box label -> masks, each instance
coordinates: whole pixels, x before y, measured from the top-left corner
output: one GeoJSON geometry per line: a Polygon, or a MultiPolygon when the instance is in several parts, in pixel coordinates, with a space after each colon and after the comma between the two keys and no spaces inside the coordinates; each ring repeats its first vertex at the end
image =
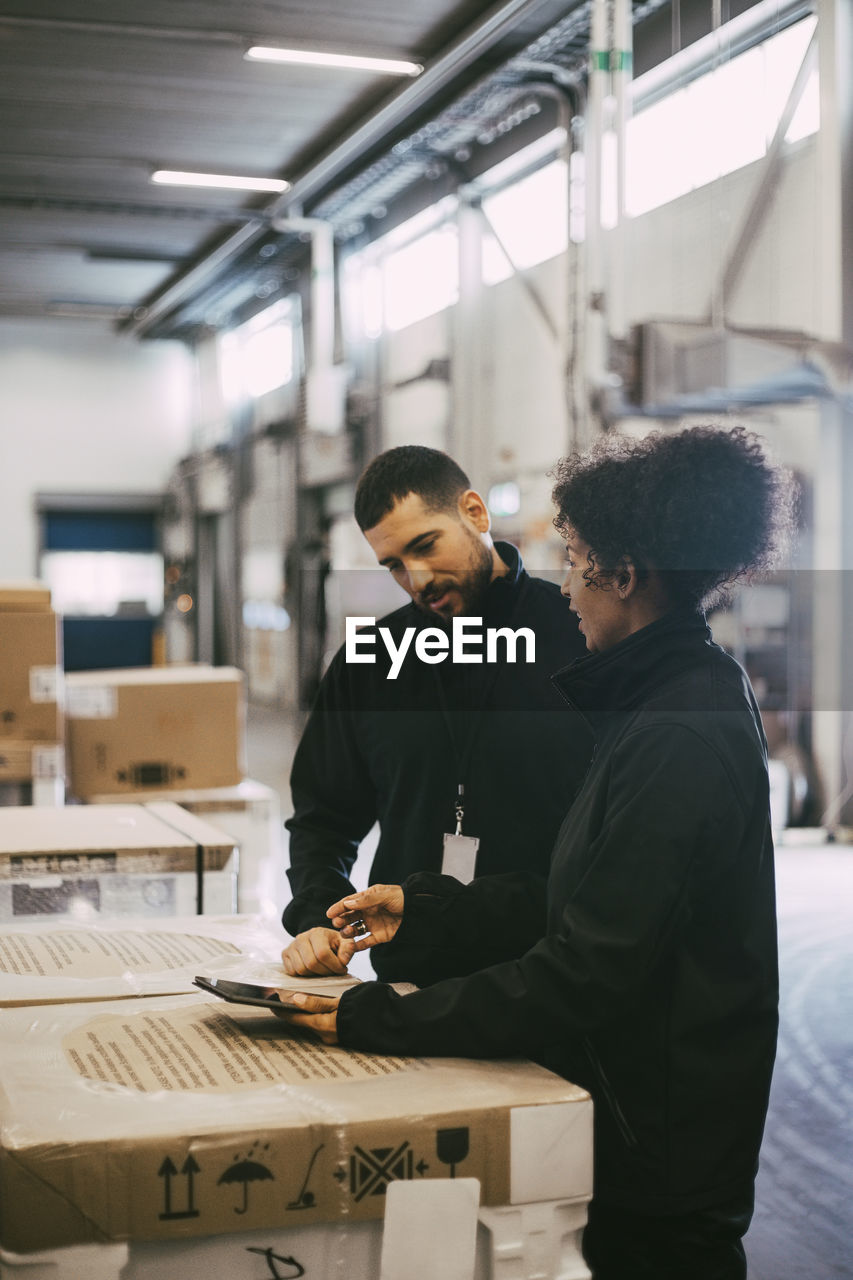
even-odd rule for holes
{"type": "Polygon", "coordinates": [[[60,667],[55,666],[34,666],[29,669],[29,695],[31,703],[57,703],[61,702],[62,686],[62,673],[60,667]]]}
{"type": "Polygon", "coordinates": [[[116,688],[108,686],[85,685],[81,686],[69,686],[66,690],[66,708],[69,718],[86,720],[99,719],[115,719],[118,711],[118,696],[116,688]]]}
{"type": "Polygon", "coordinates": [[[30,976],[77,978],[96,978],[119,975],[127,971],[135,973],[153,973],[188,968],[225,955],[239,954],[240,948],[232,943],[211,937],[173,932],[114,932],[84,929],[71,929],[39,934],[17,933],[0,933],[0,972],[30,976]]]}
{"type": "Polygon", "coordinates": [[[34,746],[32,754],[32,766],[33,778],[39,780],[53,780],[65,777],[65,760],[64,747],[60,744],[52,744],[48,746],[34,746]]]}
{"type": "Polygon", "coordinates": [[[238,1020],[219,1010],[218,1005],[206,1003],[166,1014],[139,1012],[129,1016],[105,1015],[75,1029],[62,1042],[67,1059],[81,1076],[148,1092],[164,1089],[187,1091],[243,1090],[280,1083],[297,1084],[313,1081],[361,1080],[386,1076],[425,1065],[414,1059],[361,1053],[330,1046],[291,1033],[282,1022],[264,1010],[247,1013],[251,1034],[238,1020]]]}
{"type": "Polygon", "coordinates": [[[106,874],[115,872],[117,856],[115,852],[99,852],[93,853],[70,853],[66,852],[10,855],[7,876],[12,879],[23,879],[65,875],[73,876],[106,874]]]}

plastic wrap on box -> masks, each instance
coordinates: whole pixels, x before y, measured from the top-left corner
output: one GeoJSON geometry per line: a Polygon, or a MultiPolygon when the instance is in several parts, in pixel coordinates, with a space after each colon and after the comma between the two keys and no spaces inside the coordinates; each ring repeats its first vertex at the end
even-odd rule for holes
{"type": "Polygon", "coordinates": [[[195,997],[154,997],[144,1000],[0,1010],[0,1247],[18,1253],[99,1241],[178,1241],[246,1231],[382,1219],[389,1185],[439,1178],[477,1178],[483,1206],[518,1206],[541,1200],[588,1200],[591,1193],[592,1104],[585,1092],[533,1063],[411,1059],[352,1052],[295,1032],[271,1013],[195,997]]]}
{"type": "MultiPolygon", "coordinates": [[[[45,922],[0,926],[0,1006],[60,1003],[193,992],[192,979],[198,973],[260,983],[289,984],[279,961],[285,935],[259,917],[239,916],[206,917],[190,916],[160,921],[154,928],[149,920],[118,919],[80,923],[45,922]]],[[[335,991],[342,989],[339,980],[312,979],[319,991],[330,980],[335,991]]]]}

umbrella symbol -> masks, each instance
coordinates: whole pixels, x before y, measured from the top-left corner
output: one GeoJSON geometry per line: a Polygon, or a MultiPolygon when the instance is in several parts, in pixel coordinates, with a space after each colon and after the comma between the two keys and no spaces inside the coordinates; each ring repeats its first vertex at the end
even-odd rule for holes
{"type": "Polygon", "coordinates": [[[233,1164],[219,1177],[217,1185],[236,1183],[243,1183],[243,1200],[242,1207],[235,1208],[234,1212],[241,1215],[247,1211],[248,1203],[248,1186],[250,1182],[264,1180],[274,1180],[274,1175],[266,1166],[250,1158],[253,1154],[254,1147],[248,1153],[247,1158],[241,1160],[239,1156],[235,1155],[233,1164]]]}

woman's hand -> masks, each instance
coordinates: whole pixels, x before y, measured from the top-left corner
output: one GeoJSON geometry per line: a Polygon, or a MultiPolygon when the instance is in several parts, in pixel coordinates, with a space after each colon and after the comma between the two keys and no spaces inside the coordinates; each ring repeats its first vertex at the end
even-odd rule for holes
{"type": "Polygon", "coordinates": [[[402,921],[404,906],[404,895],[401,887],[394,885],[374,885],[363,891],[350,895],[331,906],[326,913],[335,929],[339,930],[341,941],[337,955],[339,961],[346,965],[355,953],[389,941],[394,937],[402,921]]]}
{"type": "Polygon", "coordinates": [[[305,993],[282,990],[279,995],[290,1004],[299,1004],[299,1011],[292,1008],[273,1009],[275,1015],[291,1025],[305,1028],[313,1032],[324,1043],[333,1045],[338,1043],[336,1023],[339,998],[316,996],[305,993]]]}

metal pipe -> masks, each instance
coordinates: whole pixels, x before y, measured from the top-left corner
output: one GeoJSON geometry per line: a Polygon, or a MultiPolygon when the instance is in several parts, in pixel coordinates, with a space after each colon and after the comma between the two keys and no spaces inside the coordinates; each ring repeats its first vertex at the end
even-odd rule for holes
{"type": "Polygon", "coordinates": [[[606,356],[605,279],[602,234],[602,148],[604,129],[604,105],[610,82],[610,41],[608,31],[608,0],[592,0],[587,108],[584,127],[585,228],[584,243],[586,306],[584,331],[585,345],[585,363],[586,415],[589,430],[596,415],[599,395],[604,383],[606,356]]]}
{"type": "Polygon", "coordinates": [[[126,331],[135,335],[142,335],[170,310],[184,299],[196,286],[205,283],[212,274],[228,261],[242,248],[253,241],[260,230],[268,224],[264,220],[248,222],[200,261],[173,279],[173,283],[165,287],[150,304],[136,308],[129,322],[121,326],[126,331]]]}
{"type": "Polygon", "coordinates": [[[609,267],[609,283],[607,312],[610,336],[619,339],[625,336],[626,328],[625,305],[625,262],[627,127],[630,112],[630,91],[633,61],[633,26],[630,0],[614,0],[611,60],[611,84],[614,99],[613,130],[615,137],[616,197],[616,225],[613,231],[609,267]]]}
{"type": "Polygon", "coordinates": [[[311,236],[311,268],[310,365],[313,370],[330,368],[334,363],[335,322],[334,230],[331,223],[321,219],[302,217],[273,218],[271,228],[278,232],[304,233],[311,236]]]}

